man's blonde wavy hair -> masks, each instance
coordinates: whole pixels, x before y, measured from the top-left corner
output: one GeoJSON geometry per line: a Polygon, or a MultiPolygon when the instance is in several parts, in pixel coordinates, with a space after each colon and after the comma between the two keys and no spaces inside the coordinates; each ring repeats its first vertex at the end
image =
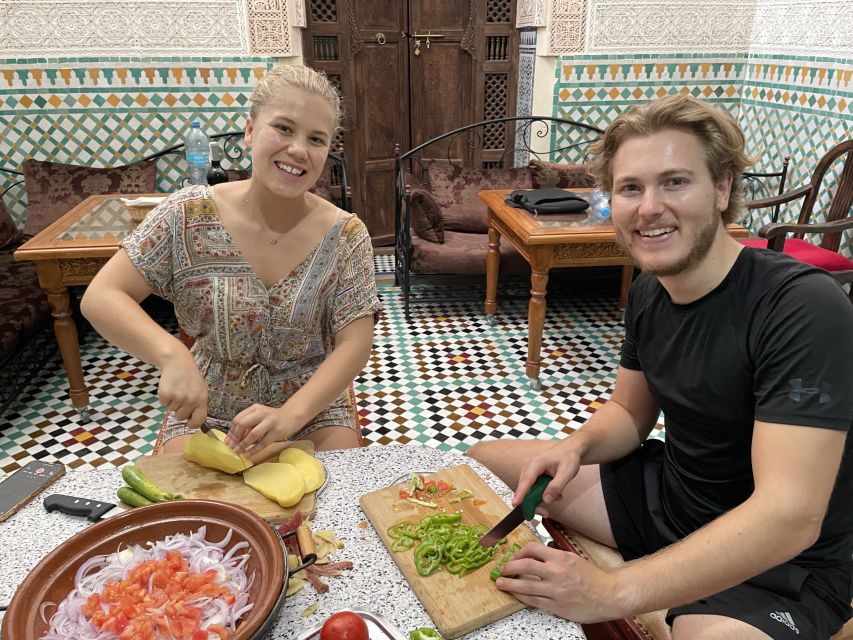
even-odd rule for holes
{"type": "Polygon", "coordinates": [[[732,175],[732,183],[728,206],[721,214],[724,224],[732,223],[739,217],[743,209],[743,191],[740,177],[742,172],[754,162],[744,152],[745,140],[743,134],[731,115],[689,95],[679,94],[664,97],[649,103],[633,107],[620,115],[606,130],[601,140],[591,146],[591,151],[596,156],[590,164],[590,170],[604,190],[612,191],[612,160],[623,142],[632,137],[645,137],[666,129],[676,129],[691,133],[697,137],[703,150],[707,166],[715,184],[727,176],[732,175]]]}
{"type": "Polygon", "coordinates": [[[318,96],[328,103],[333,112],[335,129],[333,135],[340,130],[343,115],[341,95],[324,73],[300,64],[279,64],[268,72],[261,80],[255,88],[250,98],[250,116],[254,121],[262,107],[290,88],[298,88],[318,96]]]}

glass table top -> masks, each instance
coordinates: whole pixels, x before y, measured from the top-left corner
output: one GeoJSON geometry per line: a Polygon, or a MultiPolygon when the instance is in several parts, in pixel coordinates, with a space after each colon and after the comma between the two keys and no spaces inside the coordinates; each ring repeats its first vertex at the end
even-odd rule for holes
{"type": "Polygon", "coordinates": [[[117,243],[126,237],[139,224],[132,220],[130,214],[120,198],[107,198],[95,204],[93,208],[79,219],[73,223],[57,236],[57,240],[66,241],[93,240],[111,240],[117,243]]]}

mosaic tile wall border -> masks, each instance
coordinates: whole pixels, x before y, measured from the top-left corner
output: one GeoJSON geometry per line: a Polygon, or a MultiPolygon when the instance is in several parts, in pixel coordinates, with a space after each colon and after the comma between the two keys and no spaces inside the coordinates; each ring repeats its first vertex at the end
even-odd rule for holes
{"type": "MultiPolygon", "coordinates": [[[[112,166],[128,163],[182,142],[190,120],[198,118],[209,134],[243,129],[248,111],[248,99],[255,84],[273,64],[272,59],[255,57],[183,58],[88,57],[56,60],[32,59],[0,60],[0,167],[17,168],[27,158],[93,166],[112,166]]],[[[182,158],[173,155],[161,160],[158,169],[158,190],[169,191],[178,187],[185,173],[182,158]]],[[[18,222],[23,218],[26,204],[23,188],[13,188],[6,196],[6,202],[18,222]]]]}
{"type": "MultiPolygon", "coordinates": [[[[819,158],[836,143],[853,137],[853,60],[827,57],[796,57],[771,55],[699,54],[680,53],[671,55],[638,54],[562,56],[556,64],[553,115],[582,121],[604,127],[628,106],[676,92],[688,92],[728,110],[737,118],[746,135],[748,151],[757,158],[756,169],[780,169],[783,155],[791,156],[788,187],[806,183],[819,158]]],[[[552,155],[554,161],[583,161],[582,151],[578,149],[552,155]]],[[[837,170],[824,187],[818,207],[827,203],[837,181],[837,170]]],[[[770,221],[771,211],[745,220],[754,231],[770,221]]],[[[849,232],[842,241],[842,253],[853,258],[853,242],[849,232]]],[[[560,149],[577,140],[557,139],[555,131],[551,148],[560,149]]],[[[787,219],[783,211],[779,219],[787,219]]]]}

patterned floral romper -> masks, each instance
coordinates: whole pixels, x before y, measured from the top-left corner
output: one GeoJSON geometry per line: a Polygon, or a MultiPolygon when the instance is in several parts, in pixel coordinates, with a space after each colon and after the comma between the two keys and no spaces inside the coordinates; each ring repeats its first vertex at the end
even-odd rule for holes
{"type": "MultiPolygon", "coordinates": [[[[342,212],[318,246],[290,273],[268,289],[256,275],[221,222],[209,186],[189,186],[163,201],[121,244],[133,264],[156,294],[172,302],[180,325],[195,341],[191,351],[209,388],[208,423],[227,432],[233,417],[254,403],[280,407],[310,378],[334,347],[334,335],[351,322],[368,314],[377,317],[381,307],[376,290],[371,243],[365,226],[355,215],[342,212]]],[[[292,437],[298,439],[328,425],[356,427],[355,409],[349,388],[292,437]]],[[[159,437],[161,442],[193,430],[170,414],[159,437]]]]}

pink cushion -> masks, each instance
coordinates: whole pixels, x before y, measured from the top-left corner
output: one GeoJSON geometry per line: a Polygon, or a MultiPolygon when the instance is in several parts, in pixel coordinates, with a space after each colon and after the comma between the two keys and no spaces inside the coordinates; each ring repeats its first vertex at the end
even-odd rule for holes
{"type": "Polygon", "coordinates": [[[24,228],[24,235],[34,236],[89,196],[113,193],[152,193],[156,190],[156,162],[144,161],[121,167],[111,168],[97,168],[85,166],[71,165],[28,159],[22,165],[28,202],[28,211],[24,228]]]}
{"type": "Polygon", "coordinates": [[[547,162],[532,158],[529,163],[533,188],[545,188],[549,187],[568,188],[595,187],[595,180],[589,173],[586,165],[580,164],[555,163],[547,162]]]}
{"type": "MultiPolygon", "coordinates": [[[[784,252],[802,262],[830,271],[838,271],[853,270],[853,261],[837,253],[824,249],[799,238],[787,238],[784,244],[784,252]]],[[[757,248],[768,248],[766,239],[740,241],[746,246],[757,248]]]]}
{"type": "Polygon", "coordinates": [[[479,190],[500,189],[530,189],[532,184],[529,168],[495,169],[470,168],[438,162],[429,164],[428,171],[430,192],[441,209],[445,230],[484,234],[488,231],[486,206],[478,196],[479,190]]]}

